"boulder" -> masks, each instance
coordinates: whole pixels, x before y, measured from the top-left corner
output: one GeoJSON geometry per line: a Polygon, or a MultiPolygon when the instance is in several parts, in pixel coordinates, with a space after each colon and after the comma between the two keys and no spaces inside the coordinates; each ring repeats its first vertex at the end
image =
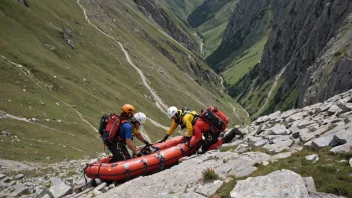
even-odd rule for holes
{"type": "Polygon", "coordinates": [[[224,182],[220,180],[216,180],[216,181],[205,183],[207,184],[197,186],[195,189],[195,192],[205,196],[208,197],[212,195],[220,188],[223,183],[224,182]]]}
{"type": "Polygon", "coordinates": [[[312,141],[311,146],[311,148],[318,150],[325,147],[329,146],[329,145],[333,138],[333,135],[327,135],[329,136],[324,136],[316,139],[312,141]]]}
{"type": "Polygon", "coordinates": [[[316,154],[311,154],[313,155],[306,156],[305,159],[309,161],[312,161],[313,163],[319,160],[319,156],[316,154]]]}
{"type": "Polygon", "coordinates": [[[341,145],[347,143],[347,142],[352,143],[352,130],[345,130],[341,131],[333,135],[333,138],[329,145],[333,147],[339,145],[341,145]]]}
{"type": "Polygon", "coordinates": [[[297,174],[292,171],[287,170],[279,170],[271,173],[265,176],[253,177],[247,178],[246,180],[238,181],[235,187],[230,193],[231,198],[254,197],[268,197],[273,198],[292,197],[309,197],[307,189],[305,186],[305,183],[301,176],[297,174]]]}
{"type": "Polygon", "coordinates": [[[55,198],[63,197],[64,196],[68,194],[69,194],[69,193],[71,189],[71,187],[66,185],[64,182],[62,182],[60,183],[50,187],[49,190],[49,191],[53,196],[55,198]]]}

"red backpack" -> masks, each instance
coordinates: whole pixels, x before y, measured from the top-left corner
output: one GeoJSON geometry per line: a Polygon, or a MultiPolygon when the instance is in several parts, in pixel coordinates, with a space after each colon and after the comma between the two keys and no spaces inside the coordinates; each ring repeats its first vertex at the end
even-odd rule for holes
{"type": "Polygon", "coordinates": [[[122,119],[119,115],[112,113],[110,115],[108,114],[104,114],[101,118],[99,129],[99,131],[104,141],[107,137],[109,141],[115,140],[117,135],[120,127],[123,123],[128,122],[128,120],[122,119]]]}
{"type": "Polygon", "coordinates": [[[207,109],[203,110],[202,111],[200,117],[204,120],[209,124],[210,124],[215,132],[223,132],[226,128],[228,124],[229,120],[229,118],[216,107],[210,106],[207,109]]]}

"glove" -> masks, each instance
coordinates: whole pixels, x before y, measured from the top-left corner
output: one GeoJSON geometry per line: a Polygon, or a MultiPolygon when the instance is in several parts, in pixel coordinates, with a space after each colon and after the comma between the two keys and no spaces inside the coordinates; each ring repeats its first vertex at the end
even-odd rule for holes
{"type": "Polygon", "coordinates": [[[142,155],[139,151],[138,153],[134,153],[132,154],[132,158],[141,157],[142,155]]]}
{"type": "Polygon", "coordinates": [[[161,143],[167,140],[170,135],[168,134],[166,134],[162,140],[158,141],[158,143],[161,143]]]}
{"type": "Polygon", "coordinates": [[[151,145],[147,140],[143,140],[145,141],[143,142],[146,146],[150,146],[151,145]]]}
{"type": "Polygon", "coordinates": [[[185,136],[186,141],[185,142],[186,146],[190,147],[191,145],[190,146],[190,141],[191,137],[189,137],[185,136]]]}

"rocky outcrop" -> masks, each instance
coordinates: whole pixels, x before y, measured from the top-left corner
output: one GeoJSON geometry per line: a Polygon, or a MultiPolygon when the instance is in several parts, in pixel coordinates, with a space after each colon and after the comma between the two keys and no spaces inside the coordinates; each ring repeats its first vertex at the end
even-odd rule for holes
{"type": "Polygon", "coordinates": [[[156,0],[134,0],[134,1],[138,6],[139,4],[139,9],[147,16],[153,18],[156,23],[166,31],[176,40],[181,43],[185,45],[188,49],[195,50],[199,48],[197,43],[190,38],[190,36],[176,24],[166,11],[162,9],[164,8],[159,7],[159,2],[156,0]]]}
{"type": "MultiPolygon", "coordinates": [[[[352,3],[348,0],[333,1],[329,0],[307,1],[303,0],[283,1],[274,0],[272,3],[273,14],[272,31],[264,50],[261,62],[238,83],[232,88],[232,95],[251,94],[247,92],[249,86],[254,83],[254,87],[258,87],[270,79],[274,79],[280,72],[284,70],[281,76],[283,82],[276,95],[276,104],[274,109],[293,107],[295,99],[299,99],[296,104],[299,107],[325,100],[335,94],[343,92],[351,88],[350,80],[352,76],[349,68],[350,56],[349,40],[350,36],[349,25],[351,18],[349,15],[352,11],[352,3]],[[291,94],[294,90],[300,94],[291,94]],[[257,82],[252,81],[258,77],[257,82]],[[301,94],[302,98],[297,96],[301,94]]],[[[266,94],[261,94],[260,98],[266,97],[266,94]]]]}
{"type": "Polygon", "coordinates": [[[271,10],[270,6],[272,0],[264,0],[260,1],[252,0],[243,0],[239,2],[237,7],[230,19],[226,28],[222,42],[218,49],[212,54],[206,60],[215,70],[220,72],[229,65],[219,63],[229,57],[232,53],[241,48],[245,48],[252,44],[257,39],[264,35],[265,31],[269,28],[271,21],[270,14],[271,16],[271,10]]]}
{"type": "MultiPolygon", "coordinates": [[[[237,149],[230,150],[225,152],[215,151],[209,151],[204,154],[181,158],[179,164],[168,169],[146,176],[142,176],[121,184],[113,183],[106,183],[96,179],[96,185],[92,186],[93,182],[86,183],[81,174],[81,170],[88,163],[96,162],[98,158],[90,160],[86,159],[67,161],[49,165],[38,164],[32,166],[0,160],[0,167],[9,164],[16,164],[22,171],[26,170],[24,174],[18,174],[11,176],[0,174],[0,196],[20,196],[25,194],[29,197],[120,197],[200,197],[210,197],[220,189],[223,184],[229,182],[235,176],[237,183],[230,192],[231,197],[333,197],[339,197],[335,195],[317,192],[315,186],[313,178],[309,177],[302,178],[295,170],[278,170],[266,175],[256,177],[242,178],[247,177],[257,170],[259,166],[268,166],[272,163],[287,157],[294,157],[293,153],[301,151],[304,146],[314,149],[320,149],[326,147],[332,147],[329,152],[334,153],[350,152],[352,148],[352,104],[350,100],[352,96],[352,90],[328,99],[326,102],[284,112],[277,112],[259,118],[250,125],[244,126],[239,130],[245,133],[245,138],[223,145],[224,149],[238,145],[237,149]],[[220,177],[212,181],[204,180],[203,172],[210,168],[220,177]],[[27,177],[26,173],[30,171],[40,172],[44,170],[55,170],[40,177],[27,177]],[[266,153],[250,151],[258,148],[266,149],[266,153]],[[31,169],[37,167],[35,171],[31,169]]],[[[306,163],[319,163],[319,153],[305,156],[306,163]]],[[[352,163],[352,159],[348,159],[343,162],[349,167],[352,163]]],[[[9,169],[15,166],[8,166],[9,169]]]]}
{"type": "Polygon", "coordinates": [[[345,20],[338,31],[338,35],[330,40],[321,53],[321,54],[315,63],[310,67],[309,67],[301,85],[302,94],[298,101],[299,106],[305,106],[326,100],[328,98],[352,88],[352,69],[350,66],[352,63],[352,48],[351,44],[352,30],[352,13],[345,20]]]}

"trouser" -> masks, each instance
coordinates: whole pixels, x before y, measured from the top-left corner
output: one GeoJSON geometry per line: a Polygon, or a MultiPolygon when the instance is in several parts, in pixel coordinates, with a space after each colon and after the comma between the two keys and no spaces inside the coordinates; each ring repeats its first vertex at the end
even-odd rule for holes
{"type": "Polygon", "coordinates": [[[125,160],[132,158],[131,157],[125,145],[121,142],[117,141],[112,141],[114,142],[110,143],[107,145],[110,151],[113,155],[110,162],[117,162],[125,160]]]}
{"type": "Polygon", "coordinates": [[[218,140],[218,136],[219,138],[220,133],[216,132],[209,132],[204,134],[205,138],[205,139],[202,144],[202,147],[201,148],[203,152],[206,152],[212,144],[216,143],[218,140]]]}

